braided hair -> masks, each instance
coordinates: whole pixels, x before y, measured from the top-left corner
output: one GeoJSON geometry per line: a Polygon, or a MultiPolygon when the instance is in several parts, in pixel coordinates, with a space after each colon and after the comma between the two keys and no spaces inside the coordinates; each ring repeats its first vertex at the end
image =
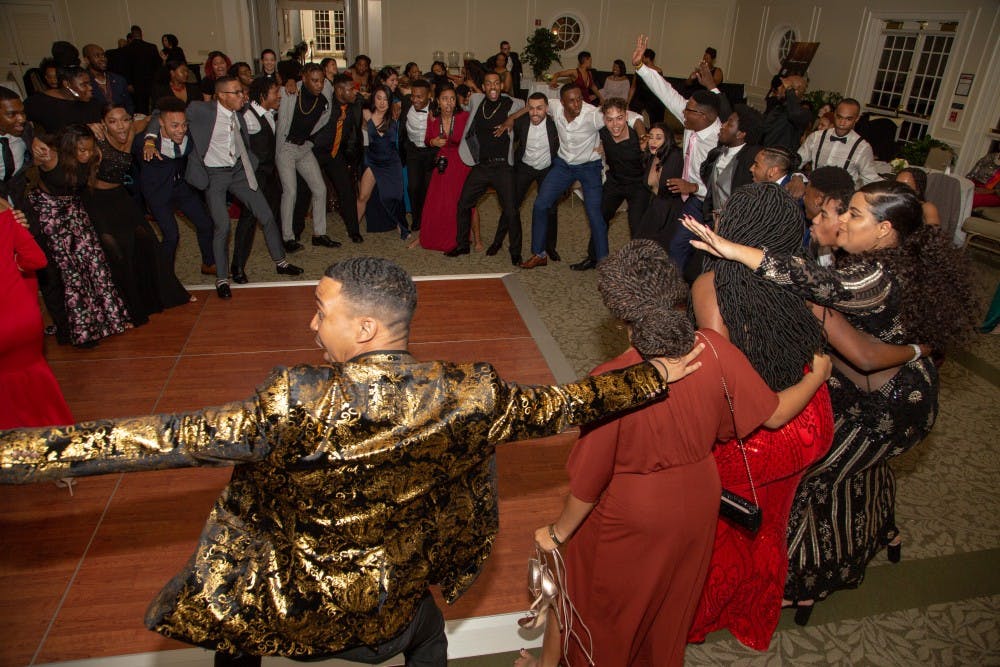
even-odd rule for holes
{"type": "MultiPolygon", "coordinates": [[[[821,326],[802,299],[779,286],[765,280],[738,262],[715,260],[711,264],[720,311],[734,345],[740,349],[773,391],[780,391],[801,381],[804,367],[821,347],[821,326]]],[[[781,253],[794,253],[801,250],[804,229],[801,209],[782,187],[772,183],[755,183],[737,189],[727,202],[717,230],[720,235],[736,243],[781,253]]]]}

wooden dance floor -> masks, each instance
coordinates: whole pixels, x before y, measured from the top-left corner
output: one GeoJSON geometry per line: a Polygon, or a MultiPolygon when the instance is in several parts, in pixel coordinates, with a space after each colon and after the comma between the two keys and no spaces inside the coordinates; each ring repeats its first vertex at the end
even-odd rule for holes
{"type": "MultiPolygon", "coordinates": [[[[0,665],[14,666],[187,648],[143,628],[144,610],[157,592],[188,560],[212,504],[230,477],[231,468],[175,470],[81,478],[72,495],[50,483],[0,488],[0,622],[4,639],[0,644],[0,665]]],[[[153,317],[149,324],[106,341],[92,351],[61,347],[48,337],[46,354],[77,420],[188,410],[247,397],[273,366],[323,362],[307,325],[314,310],[313,285],[236,288],[231,302],[222,302],[210,291],[197,291],[198,301],[153,317]]],[[[501,279],[433,280],[418,282],[419,304],[412,331],[411,350],[419,360],[492,361],[505,379],[526,383],[552,383],[552,374],[501,279]]],[[[566,488],[564,462],[575,433],[503,447],[497,451],[501,499],[501,530],[494,554],[479,580],[457,604],[445,610],[449,620],[521,611],[529,605],[524,577],[534,529],[557,516],[566,488]]]]}

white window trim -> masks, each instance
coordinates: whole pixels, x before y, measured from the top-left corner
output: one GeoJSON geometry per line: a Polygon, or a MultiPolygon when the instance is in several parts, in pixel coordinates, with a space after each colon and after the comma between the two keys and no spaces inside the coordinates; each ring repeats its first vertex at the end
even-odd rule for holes
{"type": "Polygon", "coordinates": [[[785,34],[789,31],[793,31],[796,36],[796,41],[805,41],[802,32],[797,26],[790,24],[782,24],[775,27],[772,31],[765,50],[769,71],[777,74],[781,69],[781,63],[778,58],[778,50],[785,34]]]}
{"type": "MultiPolygon", "coordinates": [[[[564,16],[573,18],[578,22],[581,27],[581,40],[572,48],[559,52],[564,55],[573,55],[574,57],[581,51],[585,51],[590,37],[590,26],[588,22],[580,13],[570,10],[563,10],[553,14],[546,25],[550,30],[556,20],[564,16]]],[[[565,62],[563,65],[569,67],[565,62]]],[[[577,66],[571,63],[572,67],[577,66]]]]}

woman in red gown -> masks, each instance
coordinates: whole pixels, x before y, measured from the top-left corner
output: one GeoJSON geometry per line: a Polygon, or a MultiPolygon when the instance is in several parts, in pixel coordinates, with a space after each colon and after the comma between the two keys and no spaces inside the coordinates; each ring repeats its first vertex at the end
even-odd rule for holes
{"type": "MultiPolygon", "coordinates": [[[[717,445],[713,450],[723,487],[748,499],[753,499],[746,468],[749,464],[763,521],[756,535],[720,518],[717,523],[710,567],[688,640],[700,643],[709,632],[726,628],[747,647],[766,651],[779,619],[787,570],[787,524],[792,501],[803,471],[825,454],[833,440],[833,419],[828,389],[824,384],[801,413],[779,430],[759,429],[745,439],[746,463],[736,441],[717,445]]],[[[772,390],[779,391],[799,380],[813,353],[822,346],[821,327],[803,300],[756,276],[736,263],[717,262],[691,288],[697,324],[723,332],[743,353],[772,390]]],[[[719,224],[720,234],[738,236],[743,244],[794,252],[800,248],[802,236],[801,209],[777,184],[756,184],[739,189],[729,200],[719,224]]]]}
{"type": "Polygon", "coordinates": [[[34,272],[47,264],[46,257],[27,230],[19,222],[5,200],[0,197],[0,302],[3,306],[3,316],[0,320],[0,429],[73,424],[74,420],[54,376],[43,355],[43,323],[38,304],[37,287],[34,272]]]}
{"type": "MultiPolygon", "coordinates": [[[[748,434],[763,423],[775,428],[797,414],[829,375],[830,359],[817,356],[815,370],[785,392],[776,395],[759,377],[743,354],[720,334],[710,330],[695,331],[683,311],[674,310],[674,302],[686,299],[686,288],[668,254],[653,240],[633,240],[598,266],[598,285],[606,306],[629,326],[631,347],[621,356],[595,369],[594,373],[622,367],[657,354],[679,358],[699,343],[707,345],[699,358],[702,368],[671,386],[668,398],[585,431],[572,450],[568,463],[570,494],[560,518],[535,532],[537,546],[549,552],[565,541],[566,593],[580,614],[570,624],[579,642],[571,637],[565,664],[586,665],[588,657],[601,667],[648,665],[663,667],[683,664],[686,637],[708,566],[719,503],[720,483],[711,450],[714,442],[748,434]],[[723,377],[732,401],[733,415],[723,387],[723,377]]],[[[559,624],[548,621],[541,665],[554,666],[560,661],[559,624]]],[[[531,665],[535,660],[525,652],[516,664],[531,665]]]]}
{"type": "Polygon", "coordinates": [[[470,169],[459,156],[459,147],[469,114],[458,107],[454,86],[449,83],[439,84],[437,92],[437,113],[428,120],[425,142],[430,146],[439,146],[437,166],[432,176],[424,204],[419,240],[420,247],[448,252],[456,247],[457,225],[457,205],[465,181],[470,169]]]}

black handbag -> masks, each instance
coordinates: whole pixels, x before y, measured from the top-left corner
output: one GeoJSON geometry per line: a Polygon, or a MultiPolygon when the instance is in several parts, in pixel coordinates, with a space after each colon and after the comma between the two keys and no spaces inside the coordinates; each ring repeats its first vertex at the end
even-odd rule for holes
{"type": "MultiPolygon", "coordinates": [[[[719,515],[752,534],[758,531],[762,522],[762,515],[755,488],[742,439],[738,437],[733,405],[724,374],[722,374],[722,384],[733,423],[734,433],[743,458],[753,498],[753,502],[724,488],[722,488],[719,515]]],[[[718,356],[714,346],[708,338],[703,338],[711,348],[718,361],[718,356]]]]}

